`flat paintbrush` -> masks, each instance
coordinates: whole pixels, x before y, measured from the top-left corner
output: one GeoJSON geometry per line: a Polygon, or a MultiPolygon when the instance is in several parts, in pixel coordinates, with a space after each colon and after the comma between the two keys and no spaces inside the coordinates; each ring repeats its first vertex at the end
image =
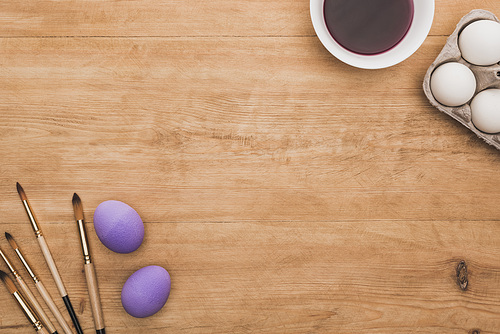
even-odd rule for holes
{"type": "Polygon", "coordinates": [[[36,237],[44,257],[61,296],[64,302],[73,323],[78,334],[83,334],[82,330],[71,303],[55,263],[52,256],[33,211],[31,208],[26,195],[23,189],[19,183],[16,183],[17,190],[30,221],[36,237]]]}
{"type": "Polygon", "coordinates": [[[9,233],[5,232],[5,235],[9,243],[15,252],[17,256],[32,279],[37,289],[47,305],[58,322],[63,329],[65,334],[73,334],[73,332],[51,297],[41,280],[36,276],[15,240],[9,233]]]}
{"type": "Polygon", "coordinates": [[[13,297],[21,308],[23,312],[34,328],[39,334],[49,334],[47,330],[43,326],[39,319],[37,314],[34,312],[26,301],[24,297],[20,294],[12,280],[11,280],[6,273],[0,270],[0,278],[3,282],[7,288],[9,292],[13,297]]]}
{"type": "Polygon", "coordinates": [[[96,332],[98,334],[105,334],[105,328],[103,314],[100,299],[96,275],[93,262],[92,262],[84,221],[83,209],[81,201],[78,195],[74,193],[72,200],[74,211],[74,215],[77,222],[81,243],[84,261],[84,267],[90,301],[96,332]]]}
{"type": "Polygon", "coordinates": [[[33,309],[40,317],[40,319],[50,333],[57,334],[57,331],[47,315],[44,311],[42,307],[38,302],[35,297],[13,265],[3,251],[0,248],[0,255],[20,286],[22,292],[33,309]]]}

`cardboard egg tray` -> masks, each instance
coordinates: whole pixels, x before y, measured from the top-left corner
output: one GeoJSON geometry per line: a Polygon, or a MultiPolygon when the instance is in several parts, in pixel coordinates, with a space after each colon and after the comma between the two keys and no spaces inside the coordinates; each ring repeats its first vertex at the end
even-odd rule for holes
{"type": "Polygon", "coordinates": [[[460,33],[466,26],[475,21],[488,19],[499,22],[498,18],[491,12],[484,10],[473,10],[461,19],[453,33],[449,36],[445,45],[438,56],[428,69],[424,78],[423,87],[425,94],[433,106],[458,121],[477,135],[489,144],[500,150],[500,133],[490,134],[482,132],[475,127],[471,119],[471,113],[470,102],[474,97],[464,105],[457,107],[451,107],[440,104],[434,97],[430,88],[430,79],[434,69],[445,63],[452,62],[457,62],[463,64],[471,69],[476,79],[476,88],[475,95],[484,90],[490,88],[496,88],[500,89],[500,63],[489,66],[477,66],[469,63],[461,57],[461,53],[458,44],[458,37],[460,33]]]}

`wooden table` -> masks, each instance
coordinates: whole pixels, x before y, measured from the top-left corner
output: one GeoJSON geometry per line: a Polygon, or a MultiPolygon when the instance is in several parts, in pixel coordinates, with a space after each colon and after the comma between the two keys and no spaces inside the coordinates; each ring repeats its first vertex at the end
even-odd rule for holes
{"type": "MultiPolygon", "coordinates": [[[[83,201],[108,333],[484,333],[500,333],[500,152],[482,142],[475,135],[431,106],[422,92],[422,78],[462,15],[481,7],[500,15],[499,0],[437,0],[434,24],[427,40],[411,58],[389,69],[370,71],[352,68],[335,59],[321,45],[310,23],[309,1],[235,0],[190,1],[7,0],[0,2],[0,246],[11,258],[15,258],[2,233],[7,230],[14,236],[53,296],[58,296],[16,192],[15,182],[21,182],[39,219],[86,334],[94,332],[71,197],[76,191],[83,201]],[[99,203],[112,198],[132,205],[145,221],[145,240],[139,250],[128,255],[113,253],[99,242],[92,225],[92,214],[99,203]],[[166,306],[154,316],[139,320],[126,314],[120,303],[121,288],[128,276],[141,267],[154,264],[165,267],[172,276],[172,291],[166,306]],[[463,260],[467,266],[468,289],[458,287],[456,267],[463,260]]],[[[34,333],[4,287],[0,288],[0,333],[34,333]]]]}

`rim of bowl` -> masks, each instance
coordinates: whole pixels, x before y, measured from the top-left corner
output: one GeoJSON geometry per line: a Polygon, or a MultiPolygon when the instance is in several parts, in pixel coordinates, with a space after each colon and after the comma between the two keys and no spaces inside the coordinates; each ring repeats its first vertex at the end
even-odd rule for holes
{"type": "Polygon", "coordinates": [[[393,48],[383,53],[374,55],[363,55],[354,53],[344,48],[335,41],[329,32],[324,19],[323,12],[324,0],[310,0],[310,14],[314,29],[318,37],[326,49],[335,57],[345,63],[352,66],[365,69],[379,69],[389,67],[397,64],[405,60],[418,50],[427,37],[433,23],[435,4],[435,0],[414,0],[414,14],[412,22],[408,31],[403,40],[393,48]]]}

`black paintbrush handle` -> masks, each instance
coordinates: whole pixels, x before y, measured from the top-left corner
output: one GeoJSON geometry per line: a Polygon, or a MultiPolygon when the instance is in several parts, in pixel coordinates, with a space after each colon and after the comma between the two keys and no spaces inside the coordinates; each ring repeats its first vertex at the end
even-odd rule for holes
{"type": "Polygon", "coordinates": [[[67,294],[66,296],[62,297],[63,300],[70,316],[73,323],[78,334],[83,334],[83,332],[81,328],[78,320],[75,313],[69,298],[67,294]]]}
{"type": "Polygon", "coordinates": [[[96,330],[96,334],[105,334],[105,329],[104,328],[102,329],[96,330]]]}

